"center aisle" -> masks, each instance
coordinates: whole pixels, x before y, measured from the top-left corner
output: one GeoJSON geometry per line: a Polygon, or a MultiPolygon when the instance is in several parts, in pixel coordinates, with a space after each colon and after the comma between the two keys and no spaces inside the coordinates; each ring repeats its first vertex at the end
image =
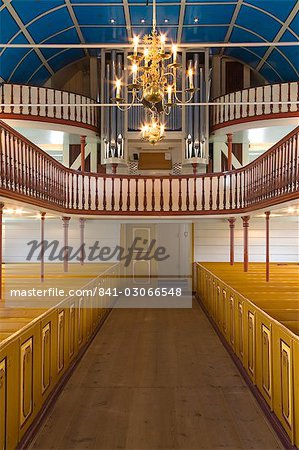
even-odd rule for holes
{"type": "Polygon", "coordinates": [[[41,449],[151,449],[213,449],[226,448],[231,450],[244,449],[271,450],[283,448],[235,366],[200,307],[195,302],[192,309],[115,309],[96,337],[64,389],[30,448],[41,449]]]}

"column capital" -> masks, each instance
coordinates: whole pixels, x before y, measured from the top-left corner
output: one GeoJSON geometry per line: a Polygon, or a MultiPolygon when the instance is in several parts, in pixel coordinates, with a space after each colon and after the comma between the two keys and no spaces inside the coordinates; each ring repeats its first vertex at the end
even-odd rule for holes
{"type": "Polygon", "coordinates": [[[271,214],[271,212],[270,211],[266,211],[265,213],[266,219],[269,219],[271,214]]]}
{"type": "Polygon", "coordinates": [[[228,133],[226,134],[227,138],[227,142],[229,143],[232,143],[233,138],[233,134],[232,133],[228,133]]]}
{"type": "Polygon", "coordinates": [[[40,212],[41,220],[45,220],[46,212],[40,212]]]}
{"type": "Polygon", "coordinates": [[[0,202],[0,211],[2,214],[3,211],[4,206],[5,208],[5,204],[2,202],[0,202]]]}
{"type": "Polygon", "coordinates": [[[235,227],[236,218],[234,217],[230,217],[232,218],[228,218],[229,225],[231,228],[235,227]]]}
{"type": "Polygon", "coordinates": [[[87,136],[86,135],[81,135],[80,138],[81,145],[82,144],[86,145],[86,140],[87,136]]]}
{"type": "Polygon", "coordinates": [[[80,227],[84,227],[86,220],[86,218],[79,218],[80,227]]]}
{"type": "Polygon", "coordinates": [[[249,227],[249,224],[250,216],[243,216],[241,217],[243,221],[243,227],[249,227]]]}
{"type": "Polygon", "coordinates": [[[71,218],[66,216],[64,216],[62,217],[63,225],[64,227],[68,227],[69,226],[69,222],[71,218]]]}

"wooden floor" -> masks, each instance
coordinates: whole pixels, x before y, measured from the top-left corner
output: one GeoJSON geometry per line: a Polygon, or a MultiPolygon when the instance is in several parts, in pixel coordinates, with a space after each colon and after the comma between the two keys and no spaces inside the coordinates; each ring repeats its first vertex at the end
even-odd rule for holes
{"type": "Polygon", "coordinates": [[[198,305],[194,304],[193,309],[170,309],[166,310],[148,309],[115,309],[96,337],[66,386],[30,448],[39,449],[150,449],[242,449],[271,450],[283,448],[206,317],[198,305]]]}

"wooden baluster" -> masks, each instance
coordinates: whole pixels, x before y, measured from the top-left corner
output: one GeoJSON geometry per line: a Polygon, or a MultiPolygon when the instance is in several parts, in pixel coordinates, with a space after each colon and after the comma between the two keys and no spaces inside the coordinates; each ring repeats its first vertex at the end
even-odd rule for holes
{"type": "Polygon", "coordinates": [[[16,136],[14,136],[13,139],[13,178],[14,190],[17,191],[18,189],[19,184],[18,169],[18,156],[17,152],[18,144],[18,140],[16,136]]]}
{"type": "MultiPolygon", "coordinates": [[[[254,114],[256,117],[257,113],[257,104],[255,101],[254,108],[254,114]]],[[[257,99],[257,87],[255,87],[254,92],[255,99],[257,99]]]]}
{"type": "Polygon", "coordinates": [[[29,102],[28,110],[28,114],[31,115],[32,111],[32,105],[31,107],[32,101],[32,90],[31,86],[28,86],[28,104],[29,102]]]}
{"type": "Polygon", "coordinates": [[[85,177],[84,173],[82,173],[80,178],[81,178],[82,194],[82,209],[85,209],[85,199],[86,201],[85,194],[85,177]]]}
{"type": "Polygon", "coordinates": [[[20,87],[20,106],[21,104],[20,109],[20,114],[23,114],[23,104],[22,106],[23,102],[23,85],[18,86],[20,87]]]}
{"type": "Polygon", "coordinates": [[[111,177],[111,210],[114,211],[115,209],[115,179],[114,175],[111,175],[112,179],[111,177]]]}
{"type": "MultiPolygon", "coordinates": [[[[4,166],[3,159],[5,143],[5,134],[4,130],[0,125],[0,176],[1,188],[4,187],[4,176],[3,178],[4,172],[4,166]]],[[[2,88],[3,90],[3,85],[2,88]]]]}
{"type": "Polygon", "coordinates": [[[131,194],[130,191],[130,178],[127,178],[127,189],[128,187],[127,196],[127,210],[129,213],[131,205],[130,198],[131,194]]]}
{"type": "Polygon", "coordinates": [[[233,201],[232,185],[232,173],[229,174],[230,184],[230,188],[229,199],[230,209],[232,209],[233,201]]]}
{"type": "Polygon", "coordinates": [[[197,177],[194,177],[193,180],[193,208],[195,212],[197,209],[197,177]]]}
{"type": "Polygon", "coordinates": [[[57,115],[56,99],[56,92],[57,91],[53,90],[53,115],[55,119],[57,115]]]}
{"type": "Polygon", "coordinates": [[[92,175],[88,174],[88,209],[91,210],[92,205],[91,186],[91,176],[92,175]]]}
{"type": "Polygon", "coordinates": [[[291,154],[292,142],[292,138],[290,138],[287,143],[287,156],[286,175],[286,192],[289,192],[290,190],[292,177],[291,179],[291,154]]]}
{"type": "Polygon", "coordinates": [[[262,89],[262,103],[263,101],[262,108],[262,115],[266,114],[265,113],[265,86],[263,86],[259,88],[262,89]]]}
{"type": "Polygon", "coordinates": [[[1,113],[3,114],[5,110],[5,84],[1,84],[3,85],[0,85],[1,93],[1,105],[2,103],[1,109],[1,113]]]}
{"type": "Polygon", "coordinates": [[[172,178],[169,178],[169,211],[172,211],[173,202],[172,195],[172,178]]]}
{"type": "Polygon", "coordinates": [[[201,179],[202,181],[202,197],[201,201],[202,205],[202,209],[204,212],[205,208],[205,177],[204,175],[201,179]]]}
{"type": "Polygon", "coordinates": [[[209,201],[209,209],[212,210],[213,208],[213,178],[212,176],[208,177],[210,178],[210,184],[209,201]]]}
{"type": "Polygon", "coordinates": [[[3,161],[4,187],[7,188],[8,186],[8,179],[7,172],[9,169],[7,162],[7,157],[9,141],[8,139],[9,139],[8,133],[5,129],[4,131],[4,138],[2,152],[3,150],[3,161]]]}
{"type": "Polygon", "coordinates": [[[161,177],[160,182],[160,211],[162,212],[164,208],[164,203],[163,188],[163,180],[161,177]]]}
{"type": "Polygon", "coordinates": [[[148,210],[147,209],[147,198],[146,183],[146,178],[144,178],[144,192],[143,207],[144,211],[148,210]]]}
{"type": "Polygon", "coordinates": [[[45,116],[48,117],[48,88],[44,88],[45,90],[45,116]]]}
{"type": "Polygon", "coordinates": [[[68,93],[68,107],[67,111],[68,111],[67,115],[67,119],[70,120],[71,120],[71,109],[70,102],[71,104],[70,97],[70,93],[68,93]]]}
{"type": "Polygon", "coordinates": [[[236,172],[234,173],[235,185],[235,189],[234,204],[234,208],[237,209],[238,207],[238,173],[236,172]]]}
{"type": "Polygon", "coordinates": [[[294,137],[294,156],[293,160],[294,164],[293,173],[293,187],[292,191],[296,191],[297,189],[298,171],[298,143],[299,145],[298,138],[298,132],[294,137]]]}
{"type": "MultiPolygon", "coordinates": [[[[237,119],[236,118],[236,93],[235,91],[233,95],[234,101],[233,116],[233,120],[237,119]]],[[[229,118],[230,120],[230,115],[229,118]]]]}
{"type": "Polygon", "coordinates": [[[274,113],[273,112],[273,85],[270,85],[270,102],[271,100],[270,107],[270,114],[274,113]]]}
{"type": "Polygon", "coordinates": [[[291,100],[291,84],[292,83],[288,82],[288,103],[289,101],[288,106],[288,112],[292,111],[291,110],[291,102],[290,104],[291,100]]]}
{"type": "Polygon", "coordinates": [[[119,210],[122,211],[123,203],[123,179],[124,178],[120,177],[120,186],[119,203],[119,210]]]}
{"type": "MultiPolygon", "coordinates": [[[[281,103],[282,99],[282,86],[280,82],[279,87],[279,100],[281,103]]],[[[282,105],[280,102],[279,107],[279,113],[281,113],[282,109],[282,105]]]]}
{"type": "Polygon", "coordinates": [[[226,204],[226,188],[227,190],[226,183],[226,174],[224,174],[224,184],[223,199],[223,209],[227,209],[226,204]]]}
{"type": "Polygon", "coordinates": [[[74,110],[74,120],[77,121],[77,110],[76,103],[77,95],[75,95],[75,99],[74,110]]]}
{"type": "MultiPolygon", "coordinates": [[[[247,89],[247,112],[246,116],[249,117],[250,113],[250,107],[249,103],[250,99],[250,91],[251,90],[247,89]]],[[[256,97],[255,96],[254,101],[256,101],[256,97]]]]}
{"type": "Polygon", "coordinates": [[[13,113],[14,111],[14,85],[12,84],[10,85],[11,89],[11,96],[10,101],[11,105],[10,108],[10,112],[13,113]]]}
{"type": "Polygon", "coordinates": [[[37,105],[38,103],[37,110],[37,116],[40,116],[40,105],[39,107],[40,103],[40,89],[41,88],[37,87],[37,105]]]}
{"type": "Polygon", "coordinates": [[[182,182],[181,177],[178,178],[179,182],[179,190],[178,205],[178,210],[181,211],[182,211],[182,195],[181,182],[181,180],[182,182]]]}
{"type": "MultiPolygon", "coordinates": [[[[76,209],[79,209],[79,202],[80,198],[79,197],[80,193],[79,186],[79,175],[80,174],[76,173],[76,209]]],[[[82,185],[82,209],[84,209],[84,197],[83,182],[82,185]]],[[[83,177],[82,178],[83,180],[83,177]]]]}
{"type": "Polygon", "coordinates": [[[243,187],[242,178],[244,181],[244,171],[240,171],[239,174],[239,208],[242,208],[243,204],[243,194],[242,196],[243,191],[243,187]]]}
{"type": "Polygon", "coordinates": [[[217,175],[217,185],[216,202],[216,209],[219,210],[220,208],[220,175],[217,175]]]}
{"type": "Polygon", "coordinates": [[[139,200],[138,196],[139,198],[138,185],[138,179],[136,176],[135,181],[135,211],[138,211],[139,205],[139,200]]]}
{"type": "Polygon", "coordinates": [[[152,178],[152,211],[155,211],[155,180],[156,179],[152,178]]]}
{"type": "Polygon", "coordinates": [[[187,176],[186,181],[186,210],[189,211],[190,200],[189,199],[189,179],[187,176]]]}

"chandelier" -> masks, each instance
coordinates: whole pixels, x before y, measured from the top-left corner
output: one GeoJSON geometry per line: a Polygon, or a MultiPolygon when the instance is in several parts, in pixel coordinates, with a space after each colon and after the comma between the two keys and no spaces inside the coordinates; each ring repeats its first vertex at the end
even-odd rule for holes
{"type": "Polygon", "coordinates": [[[165,125],[161,124],[159,118],[155,117],[155,115],[152,115],[150,122],[145,123],[141,128],[141,136],[143,140],[147,141],[151,144],[154,145],[158,142],[162,140],[165,136],[164,137],[165,125]]]}
{"type": "Polygon", "coordinates": [[[131,101],[128,106],[124,107],[120,105],[126,101],[122,95],[122,88],[123,84],[122,80],[117,78],[115,81],[116,89],[116,95],[112,100],[116,103],[117,107],[123,111],[130,109],[135,104],[141,103],[148,110],[155,114],[169,114],[172,106],[183,103],[183,101],[187,103],[191,102],[195,91],[193,78],[194,74],[193,67],[191,63],[188,68],[186,82],[187,87],[185,91],[188,98],[183,98],[182,93],[178,88],[180,84],[178,81],[182,71],[182,65],[178,60],[178,52],[177,45],[173,44],[170,52],[167,51],[166,35],[158,32],[156,28],[156,0],[153,0],[153,17],[152,30],[150,34],[143,36],[142,43],[143,53],[139,53],[139,36],[134,36],[132,53],[128,56],[131,66],[130,82],[127,86],[129,92],[132,96],[131,101]]]}

